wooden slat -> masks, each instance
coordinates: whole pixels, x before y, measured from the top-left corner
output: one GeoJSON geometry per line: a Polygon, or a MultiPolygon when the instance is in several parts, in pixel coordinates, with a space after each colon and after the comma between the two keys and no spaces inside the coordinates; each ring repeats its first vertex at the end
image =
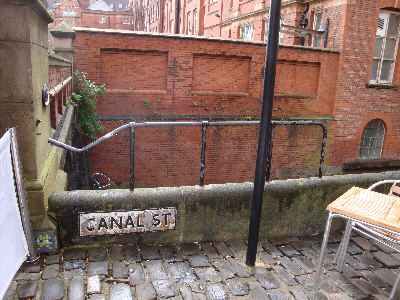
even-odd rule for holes
{"type": "Polygon", "coordinates": [[[391,191],[396,194],[400,195],[400,187],[399,187],[395,185],[394,184],[391,188],[391,191]]]}
{"type": "Polygon", "coordinates": [[[327,206],[327,210],[378,226],[392,230],[400,233],[400,198],[392,195],[387,195],[371,191],[356,187],[353,187],[348,191],[333,202],[327,206]]]}

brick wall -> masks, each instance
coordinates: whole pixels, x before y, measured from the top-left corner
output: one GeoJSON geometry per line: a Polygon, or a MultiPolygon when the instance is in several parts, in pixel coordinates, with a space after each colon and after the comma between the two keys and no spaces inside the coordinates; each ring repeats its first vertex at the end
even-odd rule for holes
{"type": "MultiPolygon", "coordinates": [[[[383,86],[376,88],[368,86],[370,78],[378,18],[381,9],[400,11],[397,1],[370,1],[349,2],[344,8],[346,16],[343,21],[343,44],[341,48],[341,60],[338,81],[338,94],[335,111],[335,126],[331,129],[335,139],[330,152],[330,161],[332,165],[340,165],[346,162],[353,161],[358,158],[362,132],[367,123],[376,118],[383,120],[386,129],[382,155],[383,159],[394,159],[399,157],[400,151],[400,126],[399,122],[400,102],[400,93],[397,88],[387,89],[383,86]]],[[[399,66],[400,57],[397,51],[397,61],[394,72],[393,87],[400,85],[399,66]]]]}
{"type": "Polygon", "coordinates": [[[71,68],[72,67],[68,66],[49,65],[49,89],[53,88],[54,87],[58,84],[66,79],[70,76],[71,76],[71,68]]]}
{"type": "MultiPolygon", "coordinates": [[[[99,83],[106,83],[107,92],[99,101],[99,115],[106,129],[104,133],[130,121],[173,120],[246,120],[257,119],[260,115],[265,47],[264,43],[249,43],[195,38],[173,37],[136,33],[109,33],[83,28],[77,30],[77,36],[74,42],[74,67],[88,73],[89,79],[99,83]]],[[[307,119],[320,118],[329,126],[335,99],[336,82],[339,54],[334,52],[292,47],[280,47],[279,51],[274,118],[307,119]]],[[[135,139],[135,181],[137,186],[162,186],[198,184],[200,175],[201,127],[137,129],[135,139]]],[[[209,127],[207,133],[205,183],[241,182],[253,180],[258,133],[258,126],[239,127],[209,127]]],[[[278,126],[275,133],[272,178],[286,178],[294,175],[317,175],[322,134],[319,127],[292,127],[278,126]]],[[[115,182],[127,183],[129,179],[129,132],[123,132],[116,137],[94,148],[89,154],[92,172],[103,172],[115,182]]]]}
{"type": "Polygon", "coordinates": [[[51,126],[55,129],[61,119],[60,115],[62,115],[64,111],[64,107],[72,92],[72,81],[70,81],[61,88],[56,86],[62,83],[67,79],[72,76],[71,71],[71,62],[61,57],[57,56],[53,54],[49,54],[49,85],[48,90],[50,91],[56,88],[57,92],[53,95],[50,96],[50,108],[51,126]]]}
{"type": "Polygon", "coordinates": [[[133,20],[133,16],[131,11],[98,11],[83,9],[81,15],[81,22],[83,27],[106,28],[110,29],[114,29],[133,30],[134,28],[133,20]],[[101,23],[100,18],[104,18],[104,23],[101,23]]]}

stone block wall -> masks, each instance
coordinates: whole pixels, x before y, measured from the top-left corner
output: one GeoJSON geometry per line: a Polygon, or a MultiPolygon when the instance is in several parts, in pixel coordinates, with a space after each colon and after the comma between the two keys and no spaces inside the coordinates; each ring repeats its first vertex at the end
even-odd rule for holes
{"type": "MultiPolygon", "coordinates": [[[[236,184],[210,185],[202,187],[196,186],[138,189],[133,192],[121,189],[117,190],[91,191],[86,190],[55,193],[49,198],[49,211],[57,217],[60,229],[60,238],[64,245],[104,243],[162,243],[222,241],[247,238],[250,216],[250,208],[253,190],[253,184],[248,182],[236,184]],[[177,209],[176,226],[175,230],[117,235],[79,237],[79,213],[127,211],[174,207],[177,209]]],[[[400,178],[400,172],[393,172],[375,173],[356,175],[327,176],[320,179],[299,179],[268,182],[265,187],[264,202],[261,219],[260,238],[304,236],[312,236],[323,233],[327,215],[326,206],[352,187],[356,186],[365,188],[380,180],[400,178]]],[[[344,224],[334,222],[333,227],[338,229],[344,224]]]]}

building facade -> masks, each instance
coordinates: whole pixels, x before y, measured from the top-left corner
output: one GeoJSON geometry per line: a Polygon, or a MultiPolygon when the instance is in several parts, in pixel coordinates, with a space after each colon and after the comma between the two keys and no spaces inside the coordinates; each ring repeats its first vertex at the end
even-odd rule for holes
{"type": "MultiPolygon", "coordinates": [[[[325,174],[338,174],[371,170],[376,171],[397,168],[399,164],[400,148],[400,125],[398,118],[400,111],[400,94],[398,88],[400,82],[398,42],[399,38],[400,6],[396,0],[376,1],[327,0],[306,2],[292,1],[283,5],[282,14],[283,18],[279,52],[274,117],[278,119],[300,120],[321,120],[327,127],[329,132],[325,174]],[[323,62],[320,54],[326,52],[335,54],[330,56],[328,66],[323,62]]],[[[265,24],[253,22],[254,30],[249,27],[231,26],[231,35],[253,36],[253,40],[243,43],[229,39],[164,35],[158,36],[152,34],[132,37],[116,32],[110,36],[88,32],[78,34],[76,44],[80,51],[76,53],[77,66],[82,63],[94,80],[100,83],[105,82],[110,90],[99,103],[101,116],[106,122],[106,128],[110,130],[128,120],[177,120],[181,119],[210,120],[256,119],[259,115],[265,46],[262,41],[254,41],[254,36],[265,36],[265,24]],[[86,57],[83,41],[90,36],[98,38],[91,46],[102,48],[100,56],[90,61],[81,62],[79,56],[86,57]],[[145,68],[144,56],[148,54],[151,67],[145,68]],[[116,49],[123,40],[125,47],[119,53],[116,49]],[[249,43],[261,47],[249,50],[249,43]],[[114,69],[119,60],[122,66],[114,69]],[[134,80],[125,80],[126,74],[134,80]]],[[[318,147],[313,150],[314,155],[296,154],[311,147],[306,140],[310,138],[313,145],[319,144],[313,133],[286,128],[275,136],[279,141],[273,155],[273,178],[284,178],[306,176],[311,164],[319,160],[318,147]]],[[[209,183],[251,180],[252,172],[244,174],[233,166],[220,173],[226,167],[218,164],[226,156],[246,158],[249,163],[253,161],[248,149],[238,144],[227,148],[218,146],[218,142],[229,145],[229,140],[222,139],[223,133],[214,132],[217,150],[207,158],[213,160],[214,168],[209,183]],[[242,149],[234,155],[234,149],[242,149]]],[[[198,166],[189,156],[170,165],[168,161],[174,154],[165,150],[170,155],[156,165],[162,165],[168,174],[175,174],[173,180],[165,181],[165,176],[158,177],[149,167],[139,180],[145,186],[195,183],[198,166]],[[176,167],[183,162],[182,173],[176,167]]],[[[92,155],[100,171],[110,172],[117,182],[125,182],[122,165],[113,170],[104,164],[116,165],[106,154],[108,150],[102,149],[92,155]]],[[[187,30],[188,35],[206,33],[207,27],[193,21],[194,9],[193,5],[187,22],[181,17],[178,26],[180,31],[187,30]],[[200,27],[193,30],[193,23],[200,27]]],[[[173,21],[164,25],[167,32],[176,25],[173,21]]],[[[223,33],[227,31],[222,26],[209,29],[223,33]]],[[[221,13],[221,8],[226,7],[225,1],[214,14],[221,13]]],[[[197,136],[193,133],[187,136],[189,142],[197,136]]],[[[212,10],[207,2],[204,12],[212,10]]],[[[169,144],[166,136],[162,146],[169,144]]],[[[150,162],[144,156],[143,165],[150,162]]],[[[249,135],[245,140],[257,139],[249,135]]],[[[168,0],[166,6],[175,4],[168,0]]]]}
{"type": "Polygon", "coordinates": [[[66,23],[71,27],[89,27],[115,29],[134,30],[132,9],[130,9],[128,0],[62,0],[57,3],[53,3],[53,7],[48,7],[53,18],[54,22],[50,26],[50,30],[62,22],[66,23]]]}

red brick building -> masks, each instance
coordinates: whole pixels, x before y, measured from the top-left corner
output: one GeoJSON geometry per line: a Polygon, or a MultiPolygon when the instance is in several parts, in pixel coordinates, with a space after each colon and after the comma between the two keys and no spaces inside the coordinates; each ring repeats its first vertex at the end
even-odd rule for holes
{"type": "Polygon", "coordinates": [[[72,27],[89,27],[115,29],[134,30],[132,9],[129,8],[129,0],[62,0],[57,3],[54,3],[50,11],[55,23],[51,23],[50,29],[56,26],[63,21],[72,27]]]}
{"type": "MultiPolygon", "coordinates": [[[[282,12],[286,25],[299,27],[302,13],[309,22],[304,34],[294,27],[284,27],[285,32],[281,37],[283,44],[303,44],[307,46],[281,46],[279,50],[276,93],[274,104],[274,119],[320,120],[328,127],[328,143],[325,174],[336,174],[369,170],[378,171],[398,167],[400,151],[400,93],[398,89],[400,82],[398,41],[400,22],[400,6],[397,1],[375,1],[327,0],[309,2],[309,7],[299,1],[292,1],[293,6],[284,5],[282,12]],[[324,29],[329,19],[326,50],[316,47],[324,45],[324,37],[314,34],[324,29]]],[[[107,94],[99,101],[99,114],[108,131],[128,121],[161,120],[211,120],[257,119],[260,113],[265,44],[261,42],[241,42],[222,39],[130,33],[108,33],[79,29],[75,43],[75,57],[76,67],[89,73],[90,78],[98,82],[107,84],[107,94]],[[86,48],[86,39],[91,39],[91,48],[86,48]]],[[[201,133],[199,129],[178,129],[171,130],[153,129],[138,134],[135,156],[137,184],[143,186],[198,184],[201,133]]],[[[206,183],[253,180],[257,128],[211,129],[207,144],[206,167],[206,183]]],[[[279,127],[275,135],[272,178],[282,178],[315,175],[319,157],[321,133],[314,128],[279,127]]],[[[113,144],[99,146],[91,152],[93,170],[108,174],[116,182],[127,182],[129,170],[126,162],[129,152],[128,136],[121,133],[113,144]]],[[[167,29],[175,25],[166,25],[167,29]]]]}
{"type": "Polygon", "coordinates": [[[82,26],[81,19],[81,8],[80,4],[78,0],[63,0],[62,2],[56,3],[51,8],[50,12],[53,18],[54,22],[50,24],[49,28],[53,28],[62,22],[66,23],[71,27],[82,26]]]}

